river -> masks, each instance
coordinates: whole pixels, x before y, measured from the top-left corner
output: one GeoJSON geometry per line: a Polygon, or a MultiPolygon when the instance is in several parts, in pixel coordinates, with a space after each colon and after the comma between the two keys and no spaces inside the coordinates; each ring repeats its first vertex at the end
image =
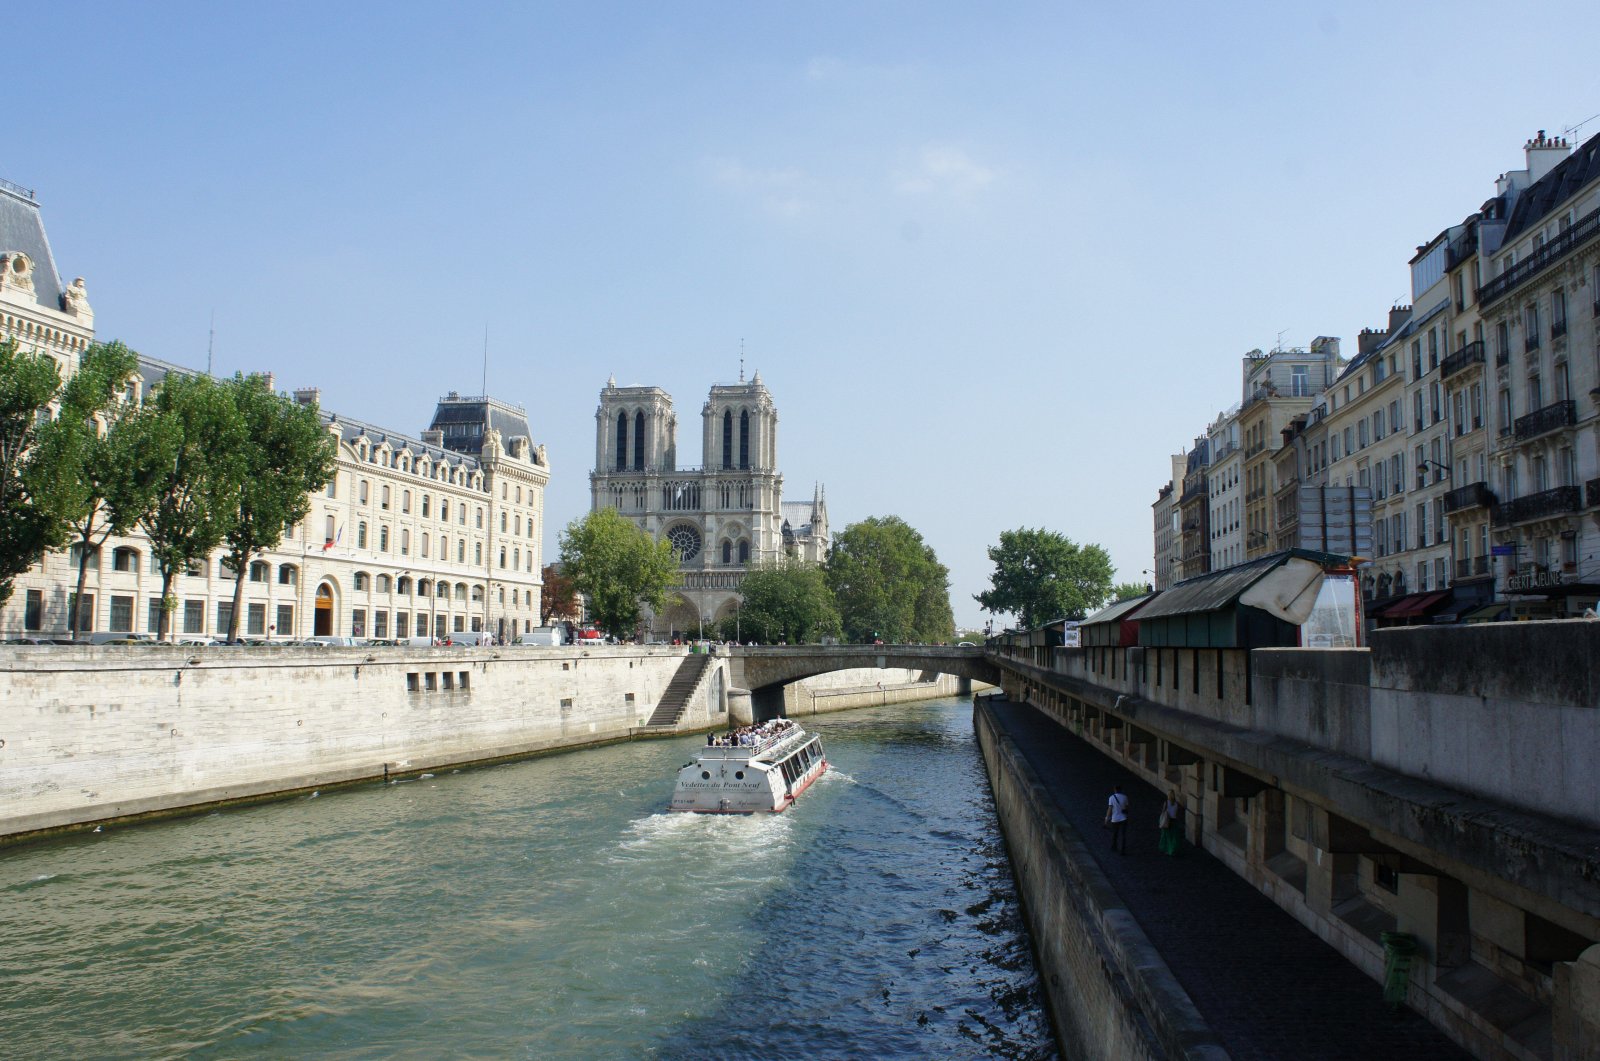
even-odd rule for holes
{"type": "Polygon", "coordinates": [[[833,768],[783,816],[726,817],[665,814],[674,775],[703,737],[628,743],[386,785],[372,785],[0,851],[0,1001],[6,1057],[645,1058],[1056,1058],[972,726],[970,703],[951,699],[827,715],[815,721],[833,768]]]}

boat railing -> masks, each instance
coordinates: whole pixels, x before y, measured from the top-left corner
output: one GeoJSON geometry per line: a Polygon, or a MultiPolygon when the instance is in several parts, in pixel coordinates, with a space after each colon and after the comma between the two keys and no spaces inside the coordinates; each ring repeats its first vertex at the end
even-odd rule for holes
{"type": "Polygon", "coordinates": [[[804,734],[805,731],[797,727],[789,727],[782,731],[764,738],[755,744],[743,745],[706,745],[699,750],[701,757],[718,758],[738,758],[753,757],[767,753],[787,741],[804,734]]]}

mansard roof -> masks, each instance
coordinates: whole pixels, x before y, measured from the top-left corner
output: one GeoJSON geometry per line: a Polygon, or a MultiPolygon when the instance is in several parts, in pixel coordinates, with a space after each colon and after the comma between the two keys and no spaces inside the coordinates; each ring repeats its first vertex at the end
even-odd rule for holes
{"type": "Polygon", "coordinates": [[[474,434],[444,433],[448,449],[479,456],[488,430],[497,430],[505,441],[519,436],[531,439],[531,431],[525,409],[488,396],[463,397],[453,391],[439,400],[430,428],[443,430],[446,425],[466,424],[480,426],[481,430],[474,434]]]}
{"type": "Polygon", "coordinates": [[[34,290],[37,303],[52,310],[61,311],[62,285],[44,228],[38,203],[30,191],[0,180],[0,253],[21,251],[32,261],[34,290]]]}
{"type": "Polygon", "coordinates": [[[1509,218],[1502,244],[1508,244],[1525,231],[1538,224],[1558,207],[1569,200],[1588,184],[1600,179],[1600,134],[1591,138],[1539,180],[1531,185],[1518,196],[1509,218]]]}

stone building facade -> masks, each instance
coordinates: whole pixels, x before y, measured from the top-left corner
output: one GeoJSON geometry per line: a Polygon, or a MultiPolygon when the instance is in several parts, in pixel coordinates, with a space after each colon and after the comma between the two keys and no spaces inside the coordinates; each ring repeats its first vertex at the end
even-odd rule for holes
{"type": "MultiPolygon", "coordinates": [[[[386,639],[488,631],[507,639],[539,623],[544,488],[550,473],[544,447],[532,444],[525,411],[489,397],[463,398],[453,393],[440,400],[433,426],[414,437],[324,411],[323,422],[338,442],[336,477],[312,500],[311,513],[275,547],[259,555],[244,574],[240,636],[267,641],[338,635],[386,639]]],[[[65,378],[75,371],[82,352],[94,339],[94,319],[81,278],[66,286],[58,280],[36,199],[24,189],[0,185],[0,335],[55,358],[65,378]]],[[[85,595],[79,606],[80,630],[150,634],[160,628],[160,580],[145,536],[137,531],[108,539],[90,560],[85,595]]],[[[77,552],[72,549],[51,553],[18,580],[0,619],[3,636],[66,636],[77,578],[77,552]]],[[[237,580],[218,553],[174,579],[175,610],[169,629],[178,638],[216,638],[227,634],[237,580]]],[[[126,398],[138,402],[169,373],[195,371],[143,356],[126,398]]],[[[296,391],[295,400],[320,407],[318,390],[296,391]]]]}
{"type": "Polygon", "coordinates": [[[817,485],[809,502],[784,502],[777,457],[778,413],[758,371],[750,381],[713,385],[702,409],[702,466],[678,466],[677,421],[671,396],[656,386],[618,386],[613,377],[602,390],[596,416],[595,470],[591,473],[591,510],[613,507],[658,540],[669,540],[680,559],[680,581],[662,615],[647,614],[648,631],[654,636],[693,636],[737,611],[741,579],[753,568],[789,557],[817,564],[826,557],[829,531],[825,492],[817,485]]]}

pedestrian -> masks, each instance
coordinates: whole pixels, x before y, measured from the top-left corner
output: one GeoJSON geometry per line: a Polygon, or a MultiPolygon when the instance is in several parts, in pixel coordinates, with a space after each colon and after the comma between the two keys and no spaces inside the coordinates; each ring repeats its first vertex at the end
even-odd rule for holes
{"type": "Polygon", "coordinates": [[[1105,817],[1105,823],[1111,831],[1111,849],[1126,856],[1126,826],[1128,818],[1129,797],[1124,794],[1120,785],[1115,785],[1113,794],[1109,797],[1105,817]]]}
{"type": "Polygon", "coordinates": [[[1179,850],[1182,834],[1181,816],[1182,808],[1175,790],[1170,788],[1159,819],[1160,834],[1158,840],[1158,847],[1161,852],[1169,856],[1176,855],[1179,850]]]}

